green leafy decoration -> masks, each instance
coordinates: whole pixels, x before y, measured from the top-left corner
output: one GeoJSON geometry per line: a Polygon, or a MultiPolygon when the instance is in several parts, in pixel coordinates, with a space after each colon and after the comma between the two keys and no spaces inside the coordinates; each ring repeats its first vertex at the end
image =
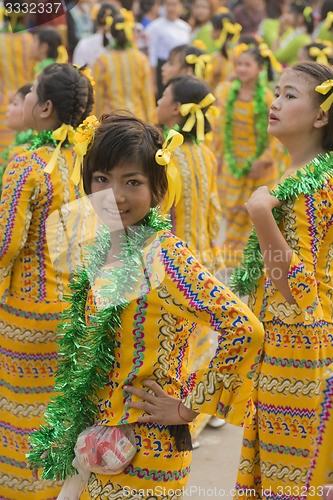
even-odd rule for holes
{"type": "Polygon", "coordinates": [[[226,107],[226,114],[224,132],[224,158],[230,172],[236,179],[240,179],[248,174],[254,160],[261,156],[267,146],[268,138],[267,130],[268,122],[268,109],[265,100],[265,88],[258,78],[254,96],[254,116],[256,146],[254,155],[247,158],[243,165],[237,164],[236,160],[233,136],[234,114],[234,108],[241,86],[240,80],[236,79],[233,83],[227,98],[226,107]]]}

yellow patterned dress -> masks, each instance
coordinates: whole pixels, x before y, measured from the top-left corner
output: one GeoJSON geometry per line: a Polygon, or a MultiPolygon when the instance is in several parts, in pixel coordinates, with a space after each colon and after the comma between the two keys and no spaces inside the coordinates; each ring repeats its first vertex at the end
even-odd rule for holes
{"type": "MultiPolygon", "coordinates": [[[[209,273],[195,258],[185,243],[167,231],[159,231],[145,249],[145,271],[137,285],[137,293],[122,314],[120,327],[116,330],[115,365],[109,376],[109,381],[105,388],[97,393],[98,416],[96,423],[110,426],[133,423],[136,437],[137,451],[132,462],[119,474],[112,477],[92,473],[87,487],[81,499],[115,500],[134,499],[168,500],[183,497],[173,495],[171,491],[180,490],[186,484],[190,470],[191,452],[176,452],[174,438],[170,436],[170,427],[153,424],[137,424],[137,419],[142,414],[141,410],[126,407],[126,402],[138,398],[124,391],[122,385],[127,384],[140,388],[146,377],[155,380],[168,394],[183,398],[185,405],[197,411],[229,419],[232,424],[240,425],[248,411],[252,411],[253,378],[259,365],[263,335],[261,324],[245,305],[209,273]],[[190,336],[197,323],[214,329],[218,335],[218,346],[213,358],[197,371],[189,373],[186,364],[190,336]]],[[[86,303],[86,321],[88,326],[92,324],[96,315],[107,300],[99,294],[100,286],[113,280],[107,277],[107,267],[98,279],[90,285],[86,303]]]]}
{"type": "Polygon", "coordinates": [[[156,108],[151,79],[150,66],[147,57],[135,47],[122,50],[109,50],[95,61],[93,73],[96,84],[94,88],[95,90],[95,113],[97,117],[104,113],[108,113],[120,109],[132,112],[136,117],[152,124],[156,122],[156,108]]]}
{"type": "Polygon", "coordinates": [[[35,63],[30,54],[30,48],[33,38],[31,34],[26,32],[12,33],[3,33],[0,33],[0,156],[14,140],[14,132],[8,129],[6,122],[6,117],[7,107],[10,102],[9,97],[11,92],[15,93],[19,88],[28,83],[32,83],[33,79],[33,67],[35,63]]]}
{"type": "Polygon", "coordinates": [[[251,423],[245,427],[237,485],[239,493],[235,498],[244,500],[243,489],[254,489],[258,496],[253,493],[249,498],[261,498],[267,500],[298,500],[304,496],[316,430],[315,416],[318,407],[321,381],[324,372],[333,360],[333,182],[331,178],[312,195],[301,195],[293,201],[282,204],[283,218],[280,229],[293,253],[288,276],[289,287],[296,301],[295,305],[289,305],[264,273],[259,280],[256,291],[250,296],[249,306],[263,323],[265,332],[264,352],[262,365],[257,383],[258,399],[257,412],[251,423]]]}
{"type": "MultiPolygon", "coordinates": [[[[266,162],[272,162],[264,171],[260,179],[250,179],[247,175],[238,179],[229,170],[223,155],[224,143],[223,145],[225,110],[226,104],[231,85],[226,83],[216,88],[216,95],[218,106],[221,110],[219,128],[216,137],[216,154],[221,166],[218,172],[217,180],[221,204],[226,218],[226,237],[223,247],[225,262],[227,267],[234,267],[240,263],[243,250],[252,229],[252,224],[244,205],[248,200],[253,192],[261,185],[266,185],[271,189],[278,179],[278,171],[277,164],[273,160],[270,147],[270,137],[267,143],[267,147],[259,158],[266,162]]],[[[243,165],[247,158],[255,155],[256,143],[254,101],[247,102],[236,100],[234,107],[233,135],[234,153],[237,165],[243,165]]],[[[265,96],[268,114],[270,105],[273,100],[273,93],[267,89],[265,96]]]]}
{"type": "Polygon", "coordinates": [[[47,217],[53,212],[80,195],[79,191],[69,179],[73,169],[74,155],[70,150],[62,150],[57,165],[52,174],[47,174],[43,171],[55,148],[46,146],[17,156],[8,166],[4,174],[0,208],[0,310],[1,366],[0,383],[1,387],[0,406],[0,499],[17,500],[31,498],[38,500],[54,500],[59,492],[59,486],[50,481],[33,482],[31,472],[27,469],[25,455],[29,448],[29,435],[39,424],[53,390],[57,353],[56,342],[56,330],[62,308],[63,291],[70,277],[51,261],[47,246],[45,224],[47,217]]]}
{"type": "Polygon", "coordinates": [[[211,56],[211,60],[209,64],[209,68],[207,78],[207,82],[210,86],[214,93],[217,87],[217,86],[224,82],[228,76],[234,71],[234,66],[232,54],[232,51],[228,51],[228,60],[224,57],[220,50],[214,52],[211,56]]]}

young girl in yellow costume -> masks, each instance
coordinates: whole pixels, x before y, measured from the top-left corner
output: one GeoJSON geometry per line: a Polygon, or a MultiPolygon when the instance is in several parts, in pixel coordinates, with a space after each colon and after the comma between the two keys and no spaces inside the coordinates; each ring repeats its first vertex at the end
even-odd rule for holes
{"type": "Polygon", "coordinates": [[[244,205],[254,190],[261,185],[273,186],[278,177],[277,165],[272,161],[270,147],[270,139],[267,133],[268,111],[273,98],[273,93],[262,84],[260,75],[266,62],[267,66],[268,78],[271,79],[271,69],[270,54],[267,48],[252,47],[242,43],[235,47],[235,71],[237,78],[231,83],[225,83],[216,88],[216,95],[218,106],[221,110],[220,116],[219,131],[217,135],[217,156],[219,161],[218,184],[221,204],[225,211],[226,223],[226,236],[223,248],[226,266],[233,267],[240,262],[243,249],[251,232],[251,222],[244,205]]]}
{"type": "Polygon", "coordinates": [[[271,106],[268,131],[282,142],[291,156],[291,166],[271,193],[267,186],[260,187],[251,197],[246,206],[256,232],[251,236],[241,265],[232,277],[233,288],[243,295],[250,293],[249,306],[263,323],[266,334],[263,361],[257,383],[258,401],[256,416],[244,426],[244,436],[235,499],[243,499],[242,490],[253,488],[261,499],[298,500],[302,498],[321,498],[318,489],[306,490],[315,484],[310,477],[307,483],[314,441],[318,428],[315,417],[318,410],[319,396],[322,376],[333,360],[333,283],[332,260],[333,225],[333,158],[331,152],[333,145],[332,71],[326,66],[309,61],[294,66],[284,72],[276,88],[275,99],[271,106]]]}
{"type": "Polygon", "coordinates": [[[235,43],[238,41],[242,28],[240,24],[236,23],[227,8],[225,11],[215,14],[212,18],[212,36],[220,50],[218,50],[213,53],[210,63],[210,71],[207,80],[213,91],[214,92],[217,86],[226,80],[228,76],[234,71],[233,51],[229,47],[230,43],[235,43]]]}
{"type": "Polygon", "coordinates": [[[262,327],[247,307],[209,273],[199,262],[185,243],[168,231],[169,224],[155,207],[162,202],[168,188],[164,209],[168,210],[179,190],[176,167],[171,163],[172,151],[184,141],[182,135],[172,130],[164,145],[160,131],[128,114],[113,114],[104,118],[85,157],[83,170],[85,191],[92,196],[92,203],[104,224],[94,244],[84,259],[84,266],[73,275],[70,303],[60,338],[62,357],[56,383],[59,393],[54,403],[48,406],[45,426],[31,437],[34,449],[29,458],[32,467],[44,467],[44,475],[51,478],[64,477],[74,472],[71,465],[78,434],[94,423],[106,426],[120,426],[130,424],[136,437],[136,453],[132,461],[121,473],[111,476],[91,472],[88,486],[80,499],[174,499],[188,480],[191,458],[188,423],[201,411],[223,417],[228,415],[233,422],[240,424],[251,407],[252,379],[257,367],[262,341],[262,327]],[[188,372],[186,364],[189,340],[196,323],[213,328],[219,335],[218,347],[213,358],[196,372],[188,372]],[[143,381],[149,378],[148,386],[157,392],[166,390],[174,404],[172,415],[160,425],[150,424],[150,415],[146,415],[137,398],[128,391],[142,390],[143,381]],[[122,225],[126,234],[119,234],[122,225]]]}
{"type": "MultiPolygon", "coordinates": [[[[320,491],[313,479],[307,480],[317,429],[316,413],[323,410],[318,407],[322,376],[333,360],[333,274],[332,269],[333,225],[333,158],[330,152],[333,148],[333,73],[328,67],[314,63],[302,63],[285,71],[276,89],[276,98],[271,106],[269,129],[287,148],[291,156],[291,166],[272,193],[265,185],[254,192],[247,204],[247,209],[254,223],[255,231],[249,240],[241,265],[232,276],[231,287],[242,296],[250,294],[249,306],[262,323],[266,332],[262,362],[255,384],[256,414],[245,421],[243,443],[235,499],[296,500],[307,498],[320,499],[320,491]]],[[[162,423],[172,414],[172,403],[168,409],[166,394],[159,393],[153,405],[141,405],[151,414],[150,421],[162,423]]],[[[143,391],[131,390],[148,401],[152,398],[143,391]]]]}
{"type": "Polygon", "coordinates": [[[31,83],[19,88],[12,100],[7,109],[6,118],[6,124],[10,129],[15,131],[15,139],[11,145],[7,148],[1,156],[7,162],[1,165],[0,166],[0,196],[1,198],[2,184],[2,178],[7,165],[18,154],[22,153],[30,147],[34,132],[32,129],[27,129],[23,120],[23,106],[25,97],[31,90],[31,83]]]}
{"type": "Polygon", "coordinates": [[[162,84],[165,87],[170,79],[178,75],[193,74],[199,78],[205,79],[207,75],[207,71],[211,57],[211,56],[202,49],[198,47],[190,45],[180,45],[171,50],[167,61],[163,65],[161,71],[162,84]]]}
{"type": "Polygon", "coordinates": [[[57,29],[50,26],[42,26],[35,29],[33,35],[33,42],[31,50],[31,56],[37,61],[38,61],[34,68],[34,76],[37,77],[40,72],[47,66],[55,62],[62,63],[68,62],[68,54],[66,49],[62,44],[61,34],[57,29]]]}
{"type": "Polygon", "coordinates": [[[0,208],[0,329],[2,368],[1,372],[0,449],[1,462],[0,497],[12,500],[20,500],[29,496],[39,500],[48,500],[57,496],[60,488],[52,480],[34,484],[27,469],[25,455],[29,448],[29,435],[37,425],[53,392],[57,353],[55,334],[60,317],[64,290],[69,280],[69,275],[62,273],[62,269],[53,267],[47,246],[45,223],[49,214],[80,196],[80,190],[71,179],[75,158],[73,151],[65,140],[72,141],[74,128],[91,112],[93,102],[92,89],[89,80],[71,65],[52,64],[45,69],[34,83],[31,91],[25,98],[23,112],[25,126],[36,130],[38,134],[32,141],[30,149],[9,163],[4,174],[0,208]]]}
{"type": "MultiPolygon", "coordinates": [[[[6,126],[6,115],[7,109],[13,94],[20,88],[33,80],[33,67],[35,63],[31,56],[30,52],[33,39],[32,35],[25,31],[16,32],[17,25],[12,28],[9,17],[5,17],[6,21],[5,27],[0,34],[0,80],[2,84],[0,95],[0,156],[14,139],[14,133],[6,126]]],[[[0,163],[4,163],[3,159],[0,163]]]]}
{"type": "Polygon", "coordinates": [[[155,100],[152,88],[150,68],[147,57],[132,45],[134,22],[131,12],[121,8],[120,14],[114,17],[111,26],[111,34],[114,40],[113,47],[97,59],[94,65],[93,74],[96,82],[95,91],[95,112],[98,118],[103,113],[108,113],[115,110],[122,109],[130,111],[139,118],[152,123],[156,122],[156,111],[155,100]]]}
{"type": "MultiPolygon", "coordinates": [[[[168,129],[173,128],[180,131],[184,137],[184,143],[174,152],[174,162],[180,174],[182,189],[179,202],[171,208],[172,232],[187,243],[200,262],[213,274],[224,267],[221,251],[217,244],[222,218],[216,183],[216,158],[205,144],[205,135],[211,130],[206,114],[215,99],[206,83],[192,75],[171,78],[161,98],[158,102],[157,113],[158,122],[168,129]]],[[[201,365],[210,359],[212,347],[209,328],[198,325],[192,336],[190,346],[189,367],[194,370],[199,369],[201,365]]],[[[196,427],[192,435],[196,438],[208,420],[203,414],[196,422],[196,427]]]]}

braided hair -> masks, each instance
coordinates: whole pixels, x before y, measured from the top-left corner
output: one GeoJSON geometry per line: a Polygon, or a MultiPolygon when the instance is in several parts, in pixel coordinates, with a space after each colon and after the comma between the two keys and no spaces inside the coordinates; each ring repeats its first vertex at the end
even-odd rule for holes
{"type": "Polygon", "coordinates": [[[91,113],[94,101],[92,85],[88,78],[72,65],[67,63],[63,64],[57,63],[53,63],[45,68],[38,77],[37,94],[39,103],[45,102],[49,99],[51,101],[60,123],[72,125],[75,128],[91,113]]]}

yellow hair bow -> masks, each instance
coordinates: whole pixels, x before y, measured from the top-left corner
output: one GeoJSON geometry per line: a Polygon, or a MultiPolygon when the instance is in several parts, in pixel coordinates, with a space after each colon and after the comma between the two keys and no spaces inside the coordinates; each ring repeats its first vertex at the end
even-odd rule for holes
{"type": "MultiPolygon", "coordinates": [[[[217,118],[220,114],[220,110],[217,106],[211,105],[208,110],[207,109],[206,115],[213,116],[211,117],[217,118]]],[[[206,135],[207,137],[207,134],[206,135]]]]}
{"type": "Polygon", "coordinates": [[[188,54],[185,59],[188,64],[194,65],[194,69],[195,75],[199,78],[203,79],[205,78],[205,74],[206,66],[211,60],[211,56],[207,54],[202,54],[198,56],[194,54],[188,54]]]}
{"type": "Polygon", "coordinates": [[[233,29],[231,33],[233,34],[232,42],[235,43],[237,43],[239,39],[241,31],[242,31],[242,25],[238,23],[235,23],[231,26],[233,26],[233,29]]]}
{"type": "Polygon", "coordinates": [[[197,124],[197,139],[203,141],[205,137],[204,132],[204,115],[202,109],[209,106],[215,101],[215,96],[210,92],[199,104],[193,103],[188,103],[181,105],[180,110],[181,115],[184,116],[190,115],[182,129],[185,132],[190,132],[193,128],[196,122],[197,124]]]}
{"type": "MultiPolygon", "coordinates": [[[[320,85],[316,87],[315,88],[315,92],[316,91],[324,95],[326,95],[333,87],[333,79],[329,79],[324,82],[320,85]]],[[[320,106],[325,112],[329,110],[332,104],[333,100],[333,93],[331,93],[331,94],[320,106]]]]}
{"type": "Polygon", "coordinates": [[[111,28],[113,21],[113,17],[110,15],[109,15],[105,17],[105,25],[109,28],[111,28]]]}
{"type": "Polygon", "coordinates": [[[250,49],[249,45],[248,45],[244,43],[239,43],[241,44],[236,45],[233,50],[234,54],[236,58],[240,57],[240,55],[244,52],[245,52],[250,49]]]}
{"type": "Polygon", "coordinates": [[[77,186],[80,181],[81,171],[81,167],[83,162],[83,158],[87,151],[89,146],[93,140],[96,128],[101,124],[93,114],[84,120],[79,126],[74,134],[74,141],[75,145],[73,149],[77,156],[72,174],[71,179],[77,186]]]}
{"type": "Polygon", "coordinates": [[[311,14],[313,13],[313,9],[309,6],[306,6],[303,11],[303,15],[306,21],[309,22],[310,22],[311,18],[311,14]]]}
{"type": "Polygon", "coordinates": [[[74,143],[74,128],[70,125],[66,124],[62,124],[61,126],[52,133],[52,137],[59,142],[52,155],[50,160],[44,169],[45,172],[51,174],[53,171],[56,165],[61,146],[67,137],[70,143],[74,143]]]}
{"type": "Polygon", "coordinates": [[[333,13],[331,10],[327,15],[325,19],[324,27],[326,30],[330,30],[332,26],[333,22],[333,13]]]}
{"type": "Polygon", "coordinates": [[[168,181],[168,192],[164,204],[163,212],[168,212],[174,201],[176,205],[180,199],[181,189],[181,178],[177,168],[171,159],[171,153],[183,143],[184,139],[183,135],[171,129],[161,149],[156,152],[155,157],[156,162],[160,165],[167,166],[166,172],[168,181]]]}
{"type": "Polygon", "coordinates": [[[220,49],[223,46],[229,34],[233,35],[232,40],[233,43],[237,43],[237,42],[239,38],[242,27],[240,24],[236,23],[232,23],[229,19],[225,18],[222,23],[223,25],[222,31],[217,41],[217,45],[220,49]]]}
{"type": "Polygon", "coordinates": [[[309,50],[310,57],[311,56],[316,58],[316,62],[321,63],[319,64],[329,65],[328,58],[332,56],[332,48],[328,46],[323,49],[321,49],[317,47],[311,47],[309,50]]]}
{"type": "Polygon", "coordinates": [[[68,61],[68,53],[64,45],[60,45],[57,50],[58,56],[56,60],[57,63],[67,63],[68,61]]]}
{"type": "Polygon", "coordinates": [[[260,53],[263,58],[269,57],[268,58],[270,59],[272,66],[276,71],[281,72],[282,72],[282,65],[278,62],[270,48],[269,48],[267,44],[263,43],[262,42],[259,46],[260,53]]]}
{"type": "Polygon", "coordinates": [[[127,10],[127,9],[122,8],[121,10],[120,8],[120,13],[124,19],[124,22],[116,23],[115,28],[117,30],[124,30],[127,38],[130,42],[133,40],[134,36],[133,31],[135,26],[134,17],[132,12],[127,10]]]}

